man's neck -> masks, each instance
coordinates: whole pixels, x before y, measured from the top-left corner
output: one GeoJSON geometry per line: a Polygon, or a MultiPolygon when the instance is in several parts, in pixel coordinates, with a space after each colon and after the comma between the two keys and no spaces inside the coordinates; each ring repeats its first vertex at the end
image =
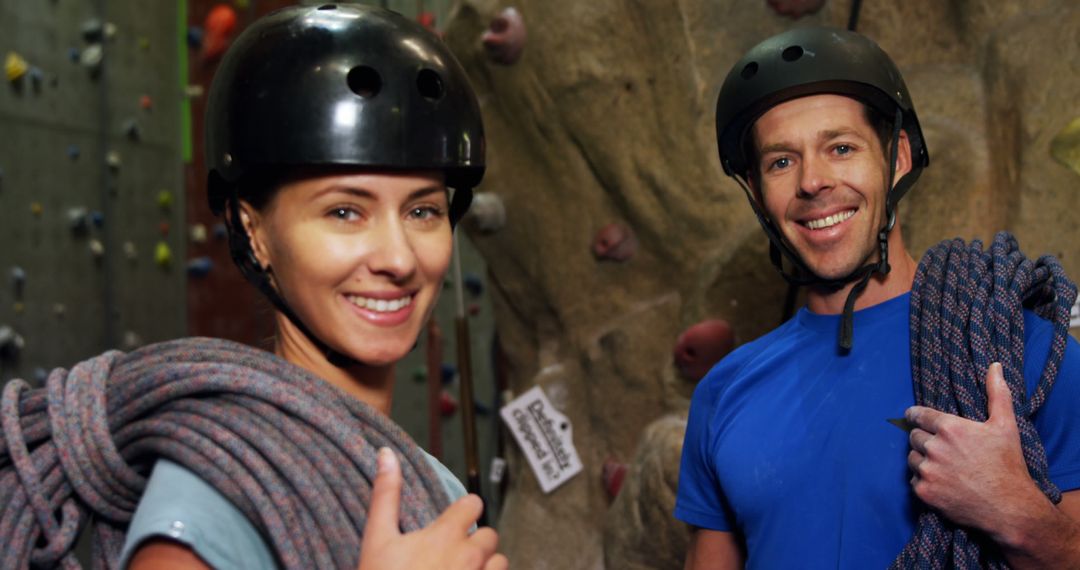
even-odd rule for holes
{"type": "MultiPolygon", "coordinates": [[[[889,242],[889,250],[890,272],[886,275],[874,273],[867,284],[866,288],[856,300],[854,308],[858,310],[876,305],[904,294],[911,290],[917,265],[906,249],[897,223],[890,235],[889,242]]],[[[813,313],[827,315],[841,314],[848,296],[858,281],[854,281],[839,289],[833,289],[810,286],[807,291],[807,307],[813,313]]]]}

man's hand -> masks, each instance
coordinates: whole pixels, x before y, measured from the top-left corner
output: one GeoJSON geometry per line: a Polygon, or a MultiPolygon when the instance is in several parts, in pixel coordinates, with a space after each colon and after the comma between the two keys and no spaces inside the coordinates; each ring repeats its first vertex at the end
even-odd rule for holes
{"type": "Polygon", "coordinates": [[[907,462],[913,473],[911,482],[916,496],[955,523],[983,530],[1000,543],[1008,543],[1010,537],[1004,535],[1025,517],[1021,514],[1034,506],[1044,508],[1051,505],[1029,475],[1023,456],[1010,390],[1003,376],[1001,364],[993,363],[987,373],[986,383],[989,419],[981,423],[920,406],[909,408],[904,416],[914,427],[909,436],[911,448],[907,462]]]}
{"type": "Polygon", "coordinates": [[[453,504],[429,526],[416,532],[401,534],[399,527],[399,515],[402,475],[398,459],[390,449],[382,448],[378,456],[378,468],[362,544],[360,570],[435,569],[466,570],[505,570],[509,563],[503,555],[495,553],[499,536],[491,528],[481,528],[470,535],[469,531],[481,513],[483,505],[478,496],[470,495],[462,498],[453,504]]]}

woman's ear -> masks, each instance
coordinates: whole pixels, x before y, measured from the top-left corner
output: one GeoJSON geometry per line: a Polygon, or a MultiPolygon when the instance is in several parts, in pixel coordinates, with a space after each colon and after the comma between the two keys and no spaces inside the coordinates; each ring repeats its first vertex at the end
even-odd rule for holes
{"type": "Polygon", "coordinates": [[[246,201],[239,200],[239,212],[243,229],[247,235],[255,259],[263,270],[269,270],[271,266],[268,246],[266,242],[266,233],[265,223],[259,211],[246,201]]]}

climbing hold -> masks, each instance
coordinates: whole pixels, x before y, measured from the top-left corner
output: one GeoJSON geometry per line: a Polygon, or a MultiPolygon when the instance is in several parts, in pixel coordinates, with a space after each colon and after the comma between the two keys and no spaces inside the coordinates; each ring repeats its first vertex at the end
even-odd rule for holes
{"type": "Polygon", "coordinates": [[[627,473],[628,469],[627,465],[609,457],[603,463],[601,475],[604,487],[607,493],[609,500],[613,500],[619,494],[627,473]]]}
{"type": "Polygon", "coordinates": [[[107,153],[106,158],[106,163],[109,168],[114,171],[119,170],[122,165],[122,161],[121,156],[118,151],[112,150],[107,153]]]}
{"type": "Polygon", "coordinates": [[[423,27],[432,32],[437,32],[436,27],[436,18],[433,12],[427,11],[421,11],[416,17],[416,21],[423,27]]]}
{"type": "Polygon", "coordinates": [[[202,28],[197,26],[192,26],[187,29],[186,39],[189,47],[193,49],[199,49],[203,43],[204,33],[202,28]]]}
{"type": "Polygon", "coordinates": [[[33,202],[30,207],[31,213],[36,217],[40,217],[43,212],[43,207],[41,203],[37,202],[33,202]]]}
{"type": "Polygon", "coordinates": [[[5,72],[8,82],[16,83],[28,72],[29,65],[25,59],[16,52],[8,52],[5,61],[5,72]]]}
{"type": "Polygon", "coordinates": [[[249,7],[249,0],[234,0],[234,2],[235,6],[239,9],[245,9],[249,7]]]}
{"type": "Polygon", "coordinates": [[[681,375],[688,380],[696,382],[705,376],[713,366],[734,348],[735,341],[733,332],[728,322],[721,319],[709,319],[698,323],[688,328],[678,337],[674,351],[674,359],[681,375]]]}
{"type": "Polygon", "coordinates": [[[79,63],[81,58],[80,52],[77,47],[69,47],[67,52],[69,60],[73,63],[79,63]]]}
{"type": "Polygon", "coordinates": [[[91,43],[100,42],[104,37],[104,31],[105,25],[103,21],[97,18],[91,18],[83,22],[81,26],[81,31],[84,41],[91,43]]]}
{"type": "Polygon", "coordinates": [[[89,217],[86,207],[74,207],[68,209],[66,213],[66,217],[69,227],[73,233],[80,235],[86,233],[89,227],[89,217]]]}
{"type": "Polygon", "coordinates": [[[143,94],[139,100],[140,107],[144,110],[151,110],[153,106],[153,102],[152,98],[148,95],[143,94]]]}
{"type": "Polygon", "coordinates": [[[199,244],[205,243],[207,240],[207,229],[205,225],[198,223],[189,227],[189,238],[192,243],[199,244]]]}
{"type": "Polygon", "coordinates": [[[467,310],[470,316],[476,316],[480,314],[481,308],[480,304],[476,303],[470,303],[467,310]]]}
{"type": "Polygon", "coordinates": [[[223,240],[227,237],[228,233],[227,226],[222,222],[218,222],[213,226],[212,231],[214,238],[218,240],[223,240]]]}
{"type": "Polygon", "coordinates": [[[154,257],[155,259],[155,263],[160,267],[164,269],[170,267],[172,259],[172,254],[169,246],[165,241],[161,241],[156,244],[154,257]]]}
{"type": "Polygon", "coordinates": [[[1080,116],[1073,120],[1052,139],[1051,144],[1051,154],[1055,160],[1070,169],[1075,173],[1080,175],[1080,116]]]}
{"type": "Polygon", "coordinates": [[[12,304],[12,309],[15,314],[22,314],[25,310],[25,305],[22,301],[17,301],[12,304]]]}
{"type": "Polygon", "coordinates": [[[171,228],[169,221],[161,221],[158,226],[158,231],[163,237],[167,237],[171,228]]]}
{"type": "Polygon", "coordinates": [[[139,126],[137,121],[133,118],[128,118],[123,122],[121,127],[127,138],[133,141],[139,141],[142,137],[141,129],[139,126]]]}
{"type": "Polygon", "coordinates": [[[455,379],[457,375],[457,369],[453,365],[444,363],[441,369],[441,380],[444,385],[451,383],[455,379]]]}
{"type": "Polygon", "coordinates": [[[207,15],[204,21],[205,38],[202,44],[202,58],[206,61],[212,61],[218,59],[224,52],[229,44],[229,40],[236,28],[237,22],[237,15],[234,9],[227,4],[219,3],[213,7],[207,15]]]}
{"type": "Polygon", "coordinates": [[[14,299],[21,299],[24,291],[26,279],[26,273],[24,269],[19,266],[12,266],[10,273],[10,277],[14,293],[14,299]]]}
{"type": "Polygon", "coordinates": [[[173,195],[170,191],[166,190],[159,190],[157,197],[157,203],[160,209],[166,212],[170,210],[173,204],[173,195]]]}
{"type": "Polygon", "coordinates": [[[12,327],[5,325],[0,327],[0,359],[11,361],[18,359],[19,355],[25,346],[25,342],[22,336],[16,333],[12,327]]]}
{"type": "Polygon", "coordinates": [[[506,223],[506,210],[502,199],[496,194],[489,192],[480,192],[475,194],[469,210],[465,218],[475,229],[483,233],[494,233],[501,229],[506,223]]]}
{"type": "Polygon", "coordinates": [[[67,148],[66,152],[69,159],[73,161],[77,160],[81,155],[81,151],[80,147],[76,144],[70,144],[67,148]]]}
{"type": "Polygon", "coordinates": [[[53,308],[53,314],[58,318],[63,318],[66,314],[66,306],[61,303],[54,303],[53,308]]]}
{"type": "Polygon", "coordinates": [[[35,91],[40,91],[44,78],[44,72],[39,68],[35,66],[31,66],[27,74],[30,80],[32,86],[35,91]]]}
{"type": "Polygon", "coordinates": [[[458,407],[458,402],[447,390],[441,390],[439,398],[439,404],[440,414],[444,417],[450,417],[455,413],[458,407]]]}
{"type": "Polygon", "coordinates": [[[92,255],[97,259],[102,258],[105,252],[104,245],[100,240],[96,239],[91,239],[88,244],[89,249],[92,255]]]}
{"type": "Polygon", "coordinates": [[[423,365],[419,365],[413,369],[411,376],[414,382],[421,382],[426,380],[427,374],[427,368],[423,365]]]}
{"type": "Polygon", "coordinates": [[[149,38],[143,36],[138,38],[137,43],[138,41],[138,46],[141,51],[145,51],[149,50],[150,42],[149,38]]]}
{"type": "Polygon", "coordinates": [[[204,277],[212,270],[213,266],[212,260],[208,257],[203,256],[189,260],[187,264],[187,272],[190,277],[204,277]]]}
{"type": "Polygon", "coordinates": [[[820,10],[824,4],[826,0],[767,0],[768,5],[776,12],[781,15],[796,19],[800,18],[806,15],[814,13],[820,10]]]}
{"type": "Polygon", "coordinates": [[[134,261],[137,257],[137,249],[134,243],[130,241],[125,241],[122,246],[122,249],[126,258],[130,261],[134,261]]]}
{"type": "Polygon", "coordinates": [[[184,89],[184,97],[191,99],[202,97],[204,90],[203,86],[199,85],[187,85],[184,89]]]}
{"type": "Polygon", "coordinates": [[[495,18],[491,22],[488,30],[484,32],[481,39],[489,58],[497,64],[508,65],[514,64],[520,57],[526,41],[526,28],[520,12],[515,7],[507,7],[495,18]]]}
{"type": "Polygon", "coordinates": [[[80,64],[95,75],[100,70],[104,55],[103,47],[100,43],[96,43],[90,45],[83,50],[80,55],[80,64]]]}
{"type": "Polygon", "coordinates": [[[617,223],[611,223],[599,230],[594,239],[592,246],[592,250],[595,256],[599,260],[626,261],[633,257],[638,248],[638,243],[635,235],[631,228],[623,224],[617,223]]]}
{"type": "Polygon", "coordinates": [[[463,278],[465,290],[473,297],[478,297],[483,294],[484,286],[482,278],[473,273],[466,273],[463,278]]]}
{"type": "Polygon", "coordinates": [[[104,220],[105,220],[103,212],[99,211],[94,211],[90,213],[89,218],[93,226],[100,229],[104,226],[104,220]]]}
{"type": "Polygon", "coordinates": [[[129,351],[134,350],[142,346],[144,342],[141,335],[133,331],[129,330],[124,332],[122,339],[122,349],[129,351]]]}

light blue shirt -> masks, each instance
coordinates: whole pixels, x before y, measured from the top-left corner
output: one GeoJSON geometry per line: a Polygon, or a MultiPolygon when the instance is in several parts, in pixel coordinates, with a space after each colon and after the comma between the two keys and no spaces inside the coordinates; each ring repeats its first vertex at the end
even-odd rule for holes
{"type": "MultiPolygon", "coordinates": [[[[272,550],[250,521],[223,495],[188,469],[166,459],[160,459],[156,463],[128,530],[121,556],[121,568],[126,568],[132,554],[145,540],[155,537],[164,537],[181,543],[191,548],[205,562],[216,569],[264,569],[277,567],[272,550]]],[[[440,479],[451,502],[465,496],[466,492],[462,484],[451,471],[430,455],[423,453],[440,479]]]]}

